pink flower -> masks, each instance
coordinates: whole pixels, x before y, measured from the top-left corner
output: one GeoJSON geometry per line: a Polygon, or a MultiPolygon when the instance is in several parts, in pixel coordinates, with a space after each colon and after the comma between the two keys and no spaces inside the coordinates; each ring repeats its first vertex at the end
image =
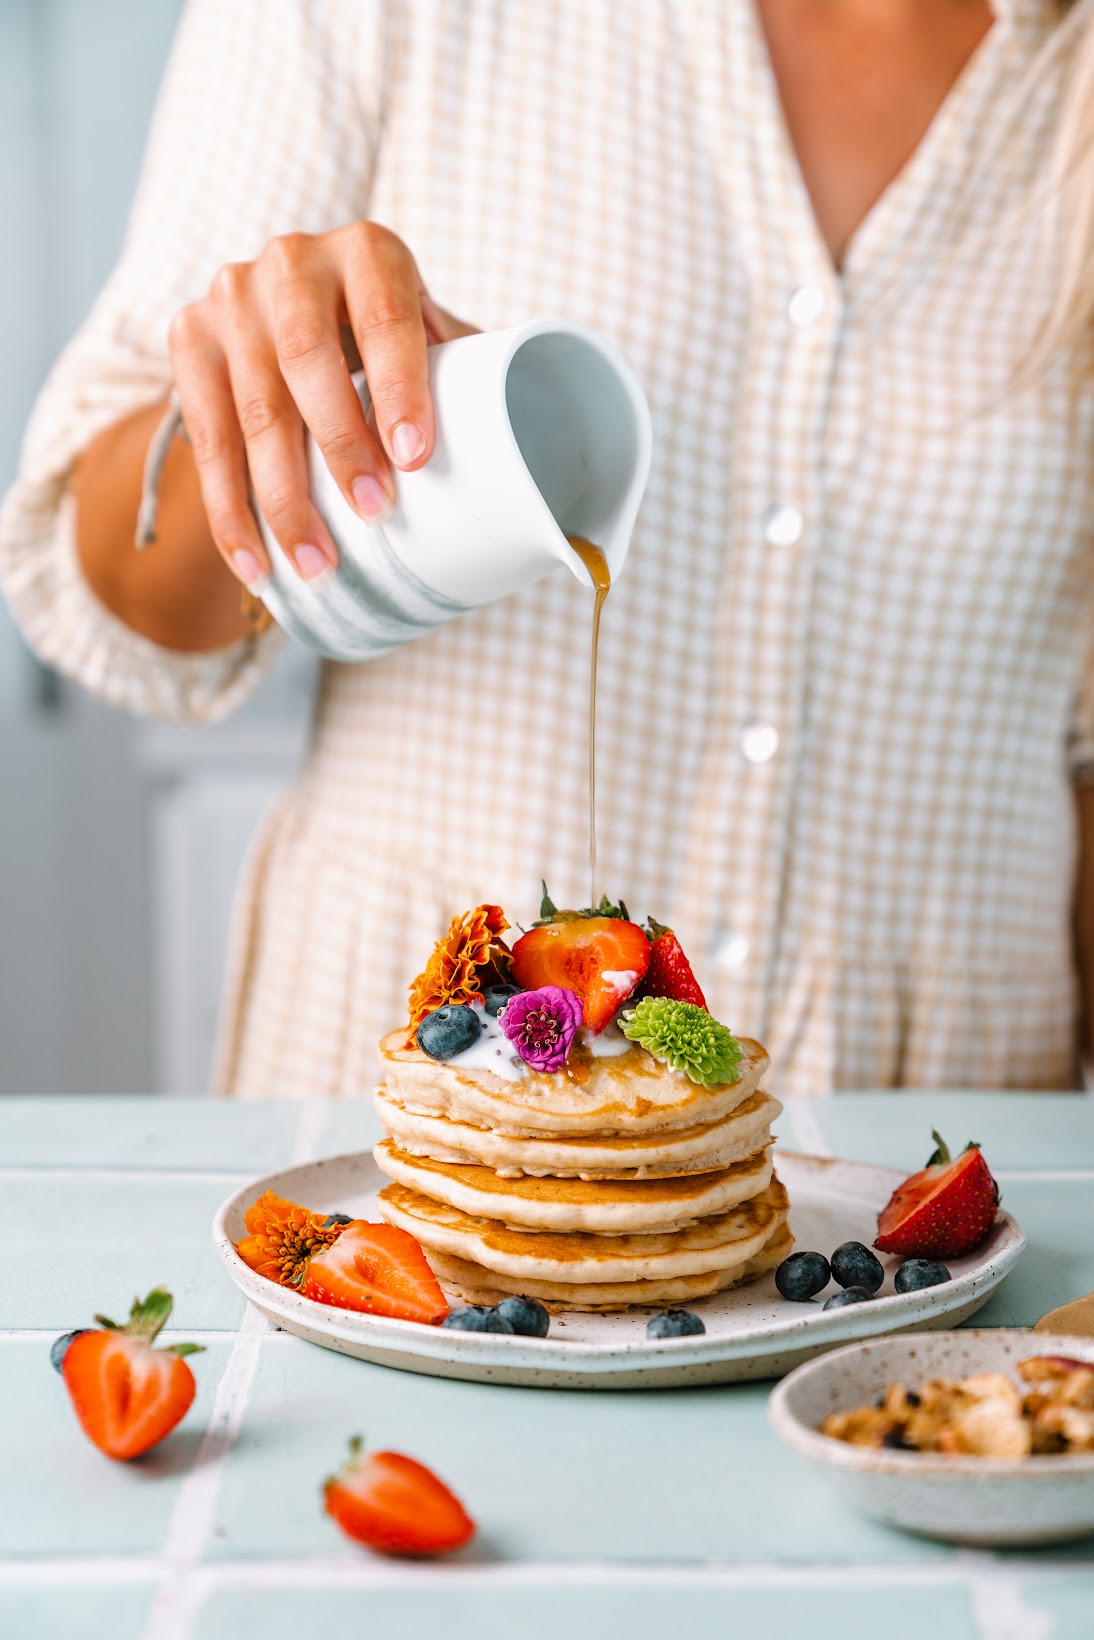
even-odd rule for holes
{"type": "Polygon", "coordinates": [[[534,1069],[547,1072],[559,1071],[566,1062],[574,1037],[582,1022],[583,1006],[580,998],[571,990],[556,986],[545,986],[532,991],[519,993],[511,997],[498,1018],[503,1031],[526,1063],[534,1069]]]}

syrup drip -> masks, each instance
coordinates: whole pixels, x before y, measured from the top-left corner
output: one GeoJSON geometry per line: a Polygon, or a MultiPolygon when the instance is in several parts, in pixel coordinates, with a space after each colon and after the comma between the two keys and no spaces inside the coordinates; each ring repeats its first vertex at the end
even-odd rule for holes
{"type": "Polygon", "coordinates": [[[610,586],[610,572],[602,550],[581,537],[568,536],[567,540],[590,574],[595,592],[592,627],[589,706],[589,768],[588,785],[590,905],[597,905],[596,786],[596,701],[598,648],[601,614],[610,586]]]}

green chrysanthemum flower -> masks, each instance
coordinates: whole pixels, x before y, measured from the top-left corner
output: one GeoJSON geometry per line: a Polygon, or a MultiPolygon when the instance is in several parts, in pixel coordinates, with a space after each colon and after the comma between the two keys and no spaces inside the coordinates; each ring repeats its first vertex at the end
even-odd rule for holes
{"type": "Polygon", "coordinates": [[[667,998],[647,997],[621,1015],[621,1028],[628,1038],[637,1042],[657,1058],[685,1074],[698,1085],[709,1088],[734,1081],[742,1054],[741,1045],[727,1027],[712,1018],[706,1010],[691,1003],[667,998]]]}

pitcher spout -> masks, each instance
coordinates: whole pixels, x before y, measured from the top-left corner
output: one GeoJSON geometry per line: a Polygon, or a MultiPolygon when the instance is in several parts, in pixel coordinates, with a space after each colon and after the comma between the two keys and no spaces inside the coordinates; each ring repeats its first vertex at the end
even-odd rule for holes
{"type": "Polygon", "coordinates": [[[621,572],[649,472],[652,450],[652,428],[649,408],[636,375],[618,350],[592,330],[562,320],[540,322],[527,328],[513,349],[505,379],[506,407],[519,453],[552,521],[551,551],[584,585],[592,585],[586,565],[568,543],[571,536],[592,543],[603,551],[613,582],[621,572]]]}

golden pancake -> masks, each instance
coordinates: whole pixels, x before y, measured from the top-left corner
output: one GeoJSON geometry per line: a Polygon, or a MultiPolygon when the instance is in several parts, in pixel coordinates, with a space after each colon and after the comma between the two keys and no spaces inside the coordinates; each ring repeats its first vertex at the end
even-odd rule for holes
{"type": "Polygon", "coordinates": [[[555,1314],[570,1311],[611,1311],[636,1306],[664,1306],[694,1301],[756,1280],[773,1269],[791,1252],[794,1238],[784,1220],[777,1224],[763,1248],[745,1264],[697,1275],[614,1284],[583,1284],[579,1286],[510,1277],[429,1249],[428,1260],[447,1294],[468,1303],[495,1305],[501,1298],[515,1294],[536,1298],[555,1314]]]}
{"type": "Polygon", "coordinates": [[[770,1141],[770,1125],[782,1108],[777,1100],[758,1089],[727,1115],[691,1128],[622,1137],[516,1137],[443,1117],[407,1110],[382,1086],[374,1091],[374,1105],[384,1127],[404,1152],[441,1161],[487,1166],[504,1178],[521,1176],[593,1179],[629,1178],[652,1179],[707,1172],[731,1166],[765,1148],[770,1141]]]}
{"type": "Polygon", "coordinates": [[[517,1279],[569,1284],[615,1284],[705,1273],[744,1265],[759,1253],[788,1212],[787,1192],[775,1177],[766,1189],[752,1199],[679,1231],[607,1235],[577,1231],[511,1230],[497,1220],[475,1217],[397,1183],[379,1193],[381,1216],[412,1234],[428,1253],[436,1251],[517,1279]]]}
{"type": "Polygon", "coordinates": [[[505,1080],[488,1069],[433,1060],[416,1048],[404,1048],[405,1030],[389,1032],[379,1044],[388,1094],[404,1109],[515,1136],[575,1137],[581,1135],[621,1136],[683,1130],[720,1119],[741,1106],[757,1088],[769,1058],[758,1043],[740,1038],[743,1054],[735,1082],[707,1090],[674,1071],[635,1044],[620,1054],[597,1058],[574,1051],[564,1070],[553,1074],[529,1070],[516,1081],[505,1080]]]}
{"type": "Polygon", "coordinates": [[[490,1168],[412,1156],[387,1139],[376,1145],[373,1155],[381,1171],[400,1184],[473,1217],[498,1221],[510,1229],[530,1231],[580,1231],[607,1235],[682,1230],[698,1220],[720,1215],[765,1191],[772,1177],[770,1151],[765,1149],[731,1167],[717,1171],[650,1180],[584,1180],[549,1177],[502,1178],[490,1168]]]}
{"type": "Polygon", "coordinates": [[[786,1192],[771,1171],[771,1123],[782,1107],[758,1087],[769,1059],[760,1044],[744,1038],[736,1081],[705,1090],[614,1030],[593,1042],[579,1037],[560,1071],[540,1074],[520,1061],[491,1020],[478,1043],[451,1061],[436,1061],[392,1031],[379,1044],[386,1082],[375,1094],[376,1109],[389,1136],[373,1152],[379,1167],[394,1181],[379,1194],[381,1216],[416,1237],[443,1282],[469,1300],[492,1302],[505,1293],[528,1293],[557,1308],[596,1310],[687,1301],[754,1279],[776,1265],[791,1247],[786,1192]]]}

